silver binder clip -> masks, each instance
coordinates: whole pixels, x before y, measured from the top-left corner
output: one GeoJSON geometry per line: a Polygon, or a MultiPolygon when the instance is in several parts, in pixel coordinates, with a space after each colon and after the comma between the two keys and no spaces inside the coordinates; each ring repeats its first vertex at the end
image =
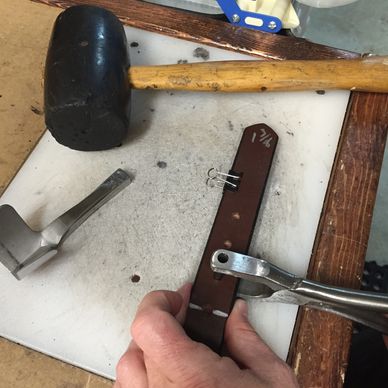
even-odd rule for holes
{"type": "Polygon", "coordinates": [[[228,187],[233,190],[237,190],[238,188],[238,184],[240,180],[240,176],[236,174],[232,173],[225,173],[221,172],[215,168],[211,168],[210,170],[209,168],[207,175],[208,177],[206,183],[209,187],[219,187],[221,188],[228,187]]]}

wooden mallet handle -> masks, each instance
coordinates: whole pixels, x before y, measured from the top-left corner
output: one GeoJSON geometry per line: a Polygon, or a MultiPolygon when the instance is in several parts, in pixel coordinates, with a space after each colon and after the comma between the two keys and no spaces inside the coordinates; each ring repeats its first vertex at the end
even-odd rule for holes
{"type": "Polygon", "coordinates": [[[345,59],[331,60],[255,61],[227,61],[172,65],[150,66],[133,66],[129,68],[128,73],[131,87],[135,89],[148,89],[206,91],[235,92],[293,91],[338,89],[388,93],[388,56],[382,57],[376,56],[349,60],[345,59]]]}

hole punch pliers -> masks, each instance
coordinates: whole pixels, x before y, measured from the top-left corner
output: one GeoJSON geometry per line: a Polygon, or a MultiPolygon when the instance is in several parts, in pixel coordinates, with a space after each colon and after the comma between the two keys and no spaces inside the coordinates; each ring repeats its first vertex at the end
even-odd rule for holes
{"type": "Polygon", "coordinates": [[[244,299],[256,298],[265,301],[300,305],[333,313],[363,324],[388,335],[388,294],[375,293],[332,286],[301,278],[278,267],[265,260],[226,250],[218,250],[213,253],[211,260],[211,267],[214,272],[232,276],[248,281],[241,282],[237,296],[244,299]]]}

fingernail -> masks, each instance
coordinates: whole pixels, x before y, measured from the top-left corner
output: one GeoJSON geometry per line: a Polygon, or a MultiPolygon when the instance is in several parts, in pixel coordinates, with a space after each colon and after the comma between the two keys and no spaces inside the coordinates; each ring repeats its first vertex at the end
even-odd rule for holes
{"type": "Polygon", "coordinates": [[[247,303],[245,300],[241,299],[237,299],[235,302],[235,307],[241,315],[243,315],[246,319],[248,316],[248,308],[247,303]]]}
{"type": "Polygon", "coordinates": [[[185,284],[176,291],[184,298],[188,293],[189,295],[191,290],[192,284],[193,283],[187,283],[185,284]]]}

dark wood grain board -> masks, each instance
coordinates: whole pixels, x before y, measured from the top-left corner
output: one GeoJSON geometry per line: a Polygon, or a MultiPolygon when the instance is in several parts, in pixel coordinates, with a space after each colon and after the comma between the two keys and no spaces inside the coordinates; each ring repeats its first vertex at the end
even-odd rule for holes
{"type": "Polygon", "coordinates": [[[285,36],[265,33],[249,29],[234,26],[229,23],[224,22],[204,16],[164,7],[138,0],[118,0],[114,1],[106,0],[32,0],[34,1],[64,8],[75,5],[83,4],[96,5],[110,10],[117,15],[124,24],[149,31],[163,34],[176,38],[188,40],[236,52],[272,59],[320,59],[353,58],[359,56],[354,53],[309,42],[303,39],[291,38],[285,36]]]}
{"type": "MultiPolygon", "coordinates": [[[[388,94],[352,93],[332,173],[308,271],[308,278],[339,286],[359,288],[362,274],[372,218],[373,211],[388,129],[388,94]]],[[[300,309],[288,360],[294,369],[302,387],[341,387],[345,378],[352,328],[350,321],[328,313],[315,311],[308,309],[300,309]]]]}

